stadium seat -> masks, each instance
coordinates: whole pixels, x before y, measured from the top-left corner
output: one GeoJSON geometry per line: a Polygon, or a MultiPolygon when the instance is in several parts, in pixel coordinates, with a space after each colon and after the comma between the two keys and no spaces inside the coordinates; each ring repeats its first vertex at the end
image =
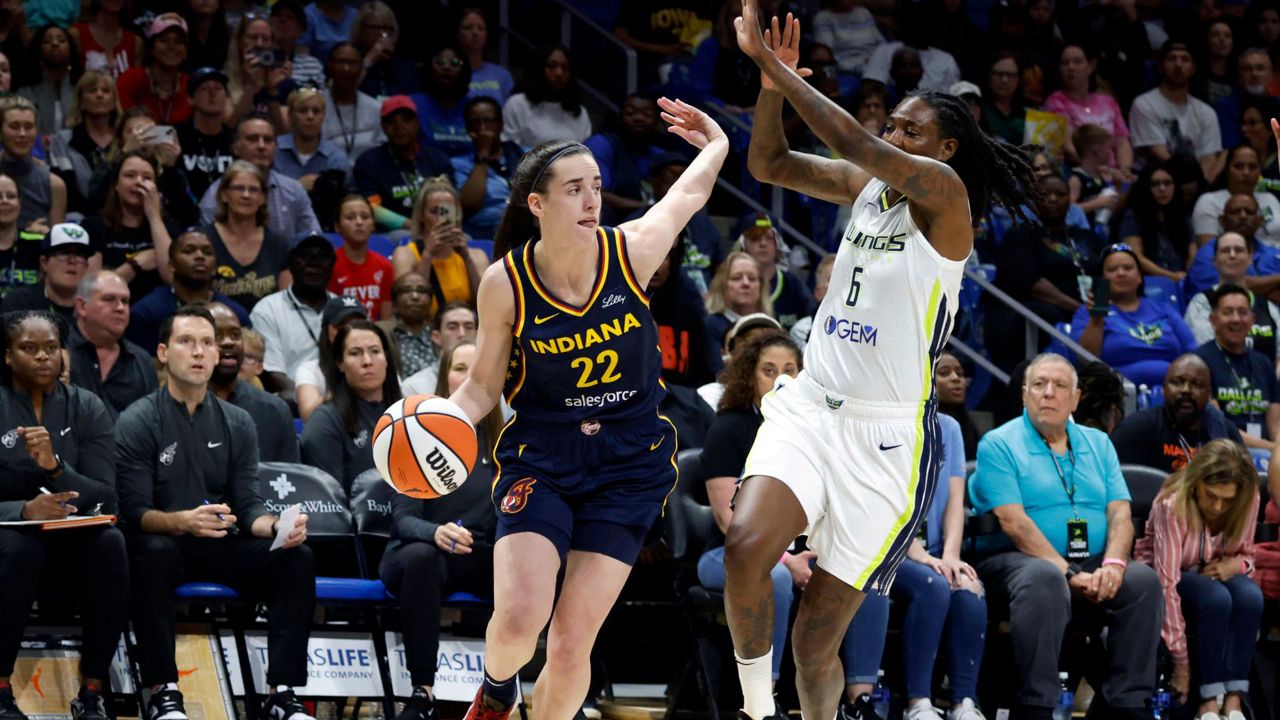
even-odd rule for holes
{"type": "Polygon", "coordinates": [[[718,617],[724,612],[723,592],[703,588],[697,581],[697,563],[717,533],[712,509],[692,498],[692,488],[705,482],[701,459],[701,449],[686,449],[678,452],[677,461],[681,482],[667,504],[664,537],[676,564],[675,592],[692,641],[684,666],[668,695],[667,717],[673,717],[691,676],[696,682],[696,693],[705,699],[707,713],[713,718],[719,717],[719,699],[722,658],[727,656],[727,651],[717,640],[718,617]]]}
{"type": "Polygon", "coordinates": [[[1172,280],[1163,276],[1147,275],[1143,277],[1144,287],[1144,293],[1147,298],[1168,302],[1178,309],[1179,313],[1185,312],[1185,307],[1179,285],[1172,280]]]}
{"type": "Polygon", "coordinates": [[[308,545],[317,553],[317,567],[334,567],[343,569],[343,576],[316,576],[316,600],[322,604],[355,607],[364,627],[371,635],[377,656],[375,660],[384,690],[381,699],[386,718],[395,716],[384,627],[375,611],[388,597],[381,581],[365,577],[361,551],[353,523],[353,517],[346,494],[338,480],[322,470],[302,464],[267,462],[259,465],[260,493],[273,513],[298,503],[307,517],[308,545]]]}
{"type": "Polygon", "coordinates": [[[1135,538],[1142,538],[1145,532],[1145,525],[1155,498],[1168,475],[1164,471],[1146,466],[1131,464],[1125,464],[1120,467],[1131,496],[1131,512],[1133,520],[1135,538]]]}
{"type": "Polygon", "coordinates": [[[494,245],[493,240],[479,239],[473,239],[469,241],[468,246],[471,248],[482,250],[492,261],[493,258],[493,249],[494,245]]]}

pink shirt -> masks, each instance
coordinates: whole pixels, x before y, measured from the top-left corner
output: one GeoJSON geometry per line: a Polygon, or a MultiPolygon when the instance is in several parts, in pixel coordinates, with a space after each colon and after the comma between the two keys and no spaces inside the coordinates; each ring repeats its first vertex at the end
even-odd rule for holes
{"type": "Polygon", "coordinates": [[[1165,615],[1162,628],[1162,638],[1176,663],[1188,663],[1188,651],[1185,630],[1185,620],[1181,611],[1181,600],[1176,588],[1183,571],[1196,571],[1205,564],[1223,558],[1234,558],[1245,563],[1246,572],[1252,574],[1254,567],[1254,519],[1257,515],[1260,496],[1255,492],[1242,536],[1229,542],[1220,534],[1212,535],[1206,527],[1198,533],[1192,532],[1187,522],[1175,514],[1172,509],[1174,499],[1172,495],[1159,499],[1153,504],[1144,537],[1136,542],[1134,558],[1152,566],[1158,575],[1165,602],[1165,615]]]}
{"type": "Polygon", "coordinates": [[[1097,125],[1109,131],[1114,138],[1127,138],[1129,133],[1123,114],[1114,98],[1100,93],[1091,93],[1083,104],[1072,100],[1062,90],[1052,93],[1046,100],[1042,109],[1066,116],[1069,121],[1069,129],[1073,131],[1085,124],[1097,125]]]}

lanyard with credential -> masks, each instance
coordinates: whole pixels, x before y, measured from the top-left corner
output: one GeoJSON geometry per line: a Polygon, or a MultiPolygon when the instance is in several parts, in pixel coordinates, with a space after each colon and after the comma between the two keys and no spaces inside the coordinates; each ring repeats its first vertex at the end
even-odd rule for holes
{"type": "Polygon", "coordinates": [[[1068,435],[1067,442],[1067,448],[1068,456],[1071,467],[1071,481],[1069,485],[1065,474],[1057,456],[1047,438],[1041,435],[1049,452],[1059,478],[1070,504],[1074,518],[1079,519],[1079,514],[1076,507],[1075,499],[1076,489],[1074,452],[1068,435]]]}

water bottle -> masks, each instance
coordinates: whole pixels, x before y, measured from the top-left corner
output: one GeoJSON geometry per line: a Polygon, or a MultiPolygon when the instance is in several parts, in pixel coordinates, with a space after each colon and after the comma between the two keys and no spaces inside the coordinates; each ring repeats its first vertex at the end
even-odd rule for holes
{"type": "Polygon", "coordinates": [[[1151,717],[1155,720],[1165,720],[1170,717],[1172,703],[1171,694],[1167,688],[1167,680],[1163,673],[1162,673],[1151,701],[1151,717]]]}
{"type": "Polygon", "coordinates": [[[1064,672],[1059,672],[1060,690],[1059,700],[1053,711],[1053,720],[1071,720],[1074,701],[1073,693],[1068,687],[1068,673],[1064,672]]]}
{"type": "MultiPolygon", "coordinates": [[[[1097,210],[1094,215],[1094,220],[1095,224],[1103,227],[1107,226],[1111,218],[1113,210],[1105,207],[1097,210]]],[[[1120,194],[1114,186],[1108,185],[1099,194],[1104,197],[1116,197],[1120,194]]]]}
{"type": "Polygon", "coordinates": [[[875,713],[879,718],[886,719],[889,717],[890,705],[890,694],[888,689],[884,684],[884,670],[878,670],[877,682],[871,694],[871,700],[875,713]]]}

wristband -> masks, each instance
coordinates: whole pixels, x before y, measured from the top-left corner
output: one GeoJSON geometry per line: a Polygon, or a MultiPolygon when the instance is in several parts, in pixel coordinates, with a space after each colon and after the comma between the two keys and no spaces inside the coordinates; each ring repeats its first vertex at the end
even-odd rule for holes
{"type": "Polygon", "coordinates": [[[1243,557],[1240,558],[1241,569],[1241,573],[1247,575],[1249,574],[1249,565],[1247,560],[1243,557]]]}
{"type": "Polygon", "coordinates": [[[784,562],[792,556],[790,552],[784,550],[781,557],[779,563],[784,562]]]}
{"type": "Polygon", "coordinates": [[[140,264],[136,259],[132,257],[127,257],[124,263],[132,268],[137,275],[141,275],[144,271],[140,264]]]}
{"type": "Polygon", "coordinates": [[[1127,561],[1119,558],[1105,558],[1101,564],[1103,566],[1113,565],[1118,566],[1123,570],[1127,567],[1127,561]]]}

